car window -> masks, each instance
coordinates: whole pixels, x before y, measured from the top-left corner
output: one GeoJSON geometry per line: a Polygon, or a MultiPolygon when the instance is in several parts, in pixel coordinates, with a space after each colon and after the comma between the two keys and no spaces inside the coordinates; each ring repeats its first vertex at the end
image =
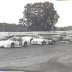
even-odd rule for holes
{"type": "Polygon", "coordinates": [[[9,40],[17,41],[16,40],[18,39],[14,38],[9,38],[9,40]]]}

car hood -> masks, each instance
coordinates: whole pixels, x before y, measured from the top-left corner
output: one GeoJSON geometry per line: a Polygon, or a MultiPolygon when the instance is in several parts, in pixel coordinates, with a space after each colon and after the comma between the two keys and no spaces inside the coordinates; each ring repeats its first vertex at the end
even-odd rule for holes
{"type": "Polygon", "coordinates": [[[0,46],[4,46],[2,45],[12,42],[11,40],[2,40],[4,41],[0,41],[0,46]]]}
{"type": "Polygon", "coordinates": [[[0,41],[0,46],[6,43],[5,39],[4,41],[0,41]]]}

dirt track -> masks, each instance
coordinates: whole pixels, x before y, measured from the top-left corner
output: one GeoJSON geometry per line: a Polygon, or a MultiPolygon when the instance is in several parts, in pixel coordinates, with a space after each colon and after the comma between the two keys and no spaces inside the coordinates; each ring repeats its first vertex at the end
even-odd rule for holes
{"type": "Polygon", "coordinates": [[[43,46],[35,45],[31,45],[27,47],[21,48],[11,48],[13,49],[7,48],[0,48],[0,68],[3,69],[1,68],[6,69],[12,69],[27,70],[32,70],[44,72],[71,72],[72,70],[72,44],[67,43],[63,44],[60,42],[58,42],[54,45],[49,45],[43,46]]]}

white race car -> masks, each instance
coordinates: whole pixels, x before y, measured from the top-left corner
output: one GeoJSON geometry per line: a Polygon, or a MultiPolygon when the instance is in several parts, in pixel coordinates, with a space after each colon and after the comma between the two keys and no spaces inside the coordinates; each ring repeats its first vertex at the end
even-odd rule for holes
{"type": "Polygon", "coordinates": [[[45,45],[49,42],[48,41],[42,38],[33,38],[33,41],[32,39],[31,44],[36,44],[41,45],[45,45]]]}
{"type": "Polygon", "coordinates": [[[0,43],[0,47],[9,47],[14,48],[15,47],[19,47],[19,41],[18,41],[15,39],[8,39],[6,40],[1,40],[0,43]]]}
{"type": "Polygon", "coordinates": [[[23,47],[25,47],[29,45],[30,43],[30,41],[32,37],[25,36],[23,37],[15,36],[17,37],[13,37],[11,38],[15,38],[19,41],[19,45],[23,47]]]}
{"type": "Polygon", "coordinates": [[[33,39],[33,38],[29,36],[26,36],[21,38],[22,40],[22,44],[25,46],[30,44],[32,39],[33,39]]]}
{"type": "Polygon", "coordinates": [[[61,41],[62,43],[66,43],[71,41],[72,39],[71,37],[66,37],[68,36],[64,37],[61,41]]]}
{"type": "Polygon", "coordinates": [[[29,42],[21,38],[16,37],[12,37],[10,38],[5,40],[1,40],[0,43],[0,47],[7,47],[11,48],[18,47],[25,47],[29,45],[29,42]]]}
{"type": "Polygon", "coordinates": [[[55,41],[53,39],[49,38],[48,38],[44,35],[36,35],[36,38],[33,38],[32,42],[31,40],[31,44],[35,44],[46,45],[47,44],[48,45],[55,44],[55,41]]]}

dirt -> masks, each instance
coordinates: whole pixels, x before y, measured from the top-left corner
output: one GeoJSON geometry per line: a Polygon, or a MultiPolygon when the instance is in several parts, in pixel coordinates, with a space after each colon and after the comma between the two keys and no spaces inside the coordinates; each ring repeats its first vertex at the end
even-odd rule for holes
{"type": "Polygon", "coordinates": [[[39,45],[35,46],[37,45],[32,45],[28,47],[22,48],[5,49],[0,49],[0,68],[3,69],[7,69],[14,70],[12,69],[21,70],[27,70],[32,71],[47,72],[72,72],[72,44],[66,43],[57,42],[55,45],[37,46],[39,45]]]}

